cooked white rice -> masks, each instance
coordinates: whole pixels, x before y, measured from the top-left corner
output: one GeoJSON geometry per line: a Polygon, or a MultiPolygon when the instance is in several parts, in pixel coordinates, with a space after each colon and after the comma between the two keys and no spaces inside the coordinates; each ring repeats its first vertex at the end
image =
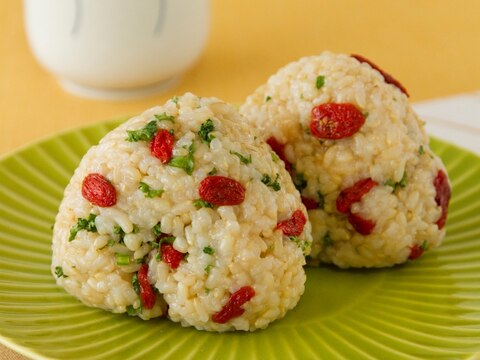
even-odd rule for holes
{"type": "Polygon", "coordinates": [[[140,268],[135,259],[145,259],[149,266],[148,280],[158,291],[156,305],[152,310],[139,312],[139,316],[146,319],[167,314],[172,320],[201,329],[221,331],[232,330],[252,330],[263,328],[295,306],[304,290],[304,255],[310,251],[311,227],[307,221],[301,236],[288,238],[276,227],[279,222],[289,218],[295,210],[306,211],[288,174],[269,149],[246,124],[233,107],[214,98],[202,98],[187,94],[169,101],[164,106],[153,108],[129,120],[108,134],[85,155],[66,189],[54,227],[52,272],[56,273],[57,283],[86,304],[118,313],[140,308],[141,302],[132,285],[132,276],[140,268]],[[127,130],[142,129],[158,115],[164,113],[174,117],[174,121],[158,121],[157,127],[175,131],[174,157],[187,155],[189,146],[194,143],[194,169],[190,176],[184,169],[163,164],[151,154],[148,141],[126,142],[127,130]],[[199,199],[199,183],[213,171],[218,175],[235,179],[246,188],[244,201],[240,205],[196,208],[194,202],[199,199]],[[99,207],[84,199],[81,192],[82,181],[89,173],[99,173],[108,179],[116,189],[117,203],[110,207],[99,207]],[[244,313],[223,324],[212,322],[212,315],[220,311],[233,293],[244,286],[253,287],[256,295],[243,305],[244,313]],[[187,255],[174,270],[157,255],[156,237],[152,230],[157,224],[161,224],[161,232],[174,236],[173,248],[187,255]],[[74,239],[69,241],[70,231],[80,218],[86,218],[94,213],[97,232],[79,231],[74,239]],[[214,125],[213,138],[209,144],[199,138],[198,130],[210,118],[214,125]],[[153,188],[164,190],[163,194],[148,199],[138,187],[141,181],[153,188]],[[124,253],[130,256],[131,265],[116,265],[115,253],[124,253]],[[268,174],[274,182],[276,175],[280,189],[276,191],[261,181],[268,174]],[[119,244],[118,225],[125,232],[124,244],[119,244]],[[58,269],[62,269],[65,276],[58,275],[58,269]]]}
{"type": "Polygon", "coordinates": [[[260,129],[264,139],[273,137],[285,146],[285,156],[295,169],[298,184],[302,176],[306,183],[300,184],[301,195],[324,205],[308,211],[313,230],[313,241],[310,263],[315,264],[320,262],[331,263],[343,268],[352,267],[383,267],[405,262],[415,247],[425,249],[439,245],[445,233],[445,229],[439,229],[436,223],[439,219],[442,211],[435,201],[436,190],[433,183],[438,171],[445,168],[439,158],[435,156],[429,148],[423,123],[413,111],[405,94],[392,84],[387,84],[380,72],[352,57],[325,52],[318,56],[305,57],[282,68],[248,98],[239,111],[255,126],[260,129]],[[366,116],[366,121],[359,131],[352,136],[338,140],[320,140],[312,135],[310,129],[311,111],[314,106],[327,103],[351,103],[366,116]],[[341,191],[366,178],[371,178],[379,184],[362,197],[361,201],[354,203],[351,209],[351,213],[376,222],[373,232],[365,236],[358,233],[347,220],[348,216],[337,211],[336,200],[341,191]]]}

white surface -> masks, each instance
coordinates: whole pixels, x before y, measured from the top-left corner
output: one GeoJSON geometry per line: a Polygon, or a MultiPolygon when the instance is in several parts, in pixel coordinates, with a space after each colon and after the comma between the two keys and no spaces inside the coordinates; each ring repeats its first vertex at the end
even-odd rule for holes
{"type": "Polygon", "coordinates": [[[431,135],[446,140],[459,146],[470,150],[480,155],[480,91],[471,93],[463,94],[417,103],[413,105],[415,110],[426,123],[427,132],[431,135]]]}

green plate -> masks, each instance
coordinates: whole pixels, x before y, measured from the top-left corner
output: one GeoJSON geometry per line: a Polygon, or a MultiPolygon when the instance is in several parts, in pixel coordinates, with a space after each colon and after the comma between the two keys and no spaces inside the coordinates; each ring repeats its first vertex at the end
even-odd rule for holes
{"type": "Polygon", "coordinates": [[[278,358],[299,359],[415,359],[463,359],[480,358],[480,158],[466,151],[438,140],[432,140],[432,147],[443,159],[449,171],[453,185],[453,195],[447,227],[448,235],[441,247],[427,253],[419,260],[390,269],[355,271],[343,271],[328,267],[307,269],[306,292],[296,308],[264,330],[251,333],[210,333],[187,328],[163,319],[144,321],[124,315],[116,315],[84,306],[56,285],[50,273],[51,229],[64,188],[83,154],[107,132],[117,125],[119,121],[104,123],[70,131],[29,146],[0,159],[0,341],[19,352],[36,359],[268,359],[278,358]]]}

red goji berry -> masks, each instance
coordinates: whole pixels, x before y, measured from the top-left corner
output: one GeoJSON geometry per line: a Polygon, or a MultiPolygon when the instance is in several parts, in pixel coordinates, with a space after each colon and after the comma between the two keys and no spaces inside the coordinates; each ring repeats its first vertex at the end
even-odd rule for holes
{"type": "Polygon", "coordinates": [[[161,249],[162,256],[162,260],[169,265],[171,269],[175,269],[179,266],[185,255],[185,254],[180,252],[175,249],[174,248],[172,244],[166,243],[162,243],[160,247],[161,249]]]}
{"type": "Polygon", "coordinates": [[[301,200],[302,202],[305,206],[307,210],[311,210],[316,209],[319,207],[319,203],[316,200],[302,196],[301,195],[301,200]]]}
{"type": "Polygon", "coordinates": [[[301,210],[296,210],[289,219],[282,221],[277,224],[276,229],[281,229],[285,236],[299,236],[303,231],[305,225],[307,221],[307,219],[301,210]]]}
{"type": "Polygon", "coordinates": [[[419,244],[414,244],[414,245],[410,247],[410,254],[408,258],[408,259],[413,260],[417,259],[418,258],[423,255],[424,251],[424,249],[423,247],[418,245],[419,244]]]}
{"type": "Polygon", "coordinates": [[[169,162],[172,156],[174,144],[174,136],[168,131],[164,129],[160,129],[152,140],[150,144],[150,148],[152,155],[159,159],[163,164],[169,162]]]}
{"type": "Polygon", "coordinates": [[[387,73],[380,68],[375,64],[361,55],[353,54],[351,56],[356,59],[360,62],[369,64],[372,68],[378,71],[383,77],[386,83],[390,84],[395,86],[401,91],[408,97],[409,97],[409,95],[405,87],[397,80],[391,75],[387,73]]]}
{"type": "Polygon", "coordinates": [[[360,110],[356,108],[353,104],[347,103],[328,103],[324,104],[321,104],[312,108],[311,114],[310,129],[313,136],[322,139],[330,139],[334,140],[346,138],[351,136],[358,132],[365,122],[365,117],[360,110]]]}
{"type": "Polygon", "coordinates": [[[212,317],[212,321],[214,322],[223,324],[235,317],[241,316],[245,310],[241,306],[252,299],[255,295],[254,289],[250,286],[244,286],[231,295],[228,301],[222,308],[219,312],[215,313],[212,317]]]}
{"type": "Polygon", "coordinates": [[[348,220],[355,230],[362,235],[369,235],[373,230],[375,226],[375,222],[371,220],[365,219],[362,217],[356,214],[352,213],[350,213],[348,219],[348,220]]]}
{"type": "Polygon", "coordinates": [[[286,170],[290,173],[292,169],[292,165],[291,164],[287,159],[286,155],[285,154],[285,144],[280,143],[276,138],[272,136],[266,140],[267,143],[281,160],[284,162],[286,170]]]}
{"type": "Polygon", "coordinates": [[[153,308],[156,301],[156,296],[154,291],[152,287],[148,281],[148,265],[143,263],[137,273],[140,290],[140,297],[144,308],[149,309],[153,308]]]}
{"type": "Polygon", "coordinates": [[[434,186],[436,190],[436,194],[435,199],[437,205],[441,207],[442,211],[441,215],[439,219],[436,223],[439,229],[443,228],[446,222],[448,211],[448,206],[451,196],[451,191],[446,173],[442,170],[439,170],[435,179],[434,180],[434,186]]]}
{"type": "Polygon", "coordinates": [[[350,210],[353,203],[360,201],[362,197],[378,184],[378,183],[370,178],[366,178],[357,182],[352,186],[341,191],[337,198],[336,203],[337,210],[341,213],[348,213],[350,210]]]}
{"type": "Polygon", "coordinates": [[[217,206],[234,205],[241,204],[244,200],[246,191],[242,184],[233,179],[222,176],[209,176],[200,183],[198,191],[201,199],[217,206]]]}
{"type": "Polygon", "coordinates": [[[114,187],[109,180],[102,175],[97,173],[91,173],[85,177],[82,183],[82,196],[91,203],[98,206],[103,207],[109,207],[115,205],[117,200],[116,195],[116,191],[114,187]]]}

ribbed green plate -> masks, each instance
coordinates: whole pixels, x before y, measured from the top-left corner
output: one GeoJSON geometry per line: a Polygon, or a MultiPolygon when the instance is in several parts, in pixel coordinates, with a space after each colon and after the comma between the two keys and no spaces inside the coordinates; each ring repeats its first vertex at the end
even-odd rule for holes
{"type": "Polygon", "coordinates": [[[307,270],[308,278],[305,294],[296,308],[264,330],[253,333],[234,333],[218,334],[199,331],[160,319],[146,322],[124,315],[116,315],[86,307],[56,286],[50,272],[50,257],[51,227],[65,186],[83,154],[119,122],[109,122],[67,132],[24,148],[0,160],[0,342],[26,355],[38,359],[289,359],[463,359],[480,357],[480,159],[471,153],[440,141],[433,141],[432,146],[445,162],[453,183],[453,195],[447,227],[448,235],[441,247],[427,253],[419,260],[391,269],[363,271],[342,271],[327,267],[307,270]]]}

